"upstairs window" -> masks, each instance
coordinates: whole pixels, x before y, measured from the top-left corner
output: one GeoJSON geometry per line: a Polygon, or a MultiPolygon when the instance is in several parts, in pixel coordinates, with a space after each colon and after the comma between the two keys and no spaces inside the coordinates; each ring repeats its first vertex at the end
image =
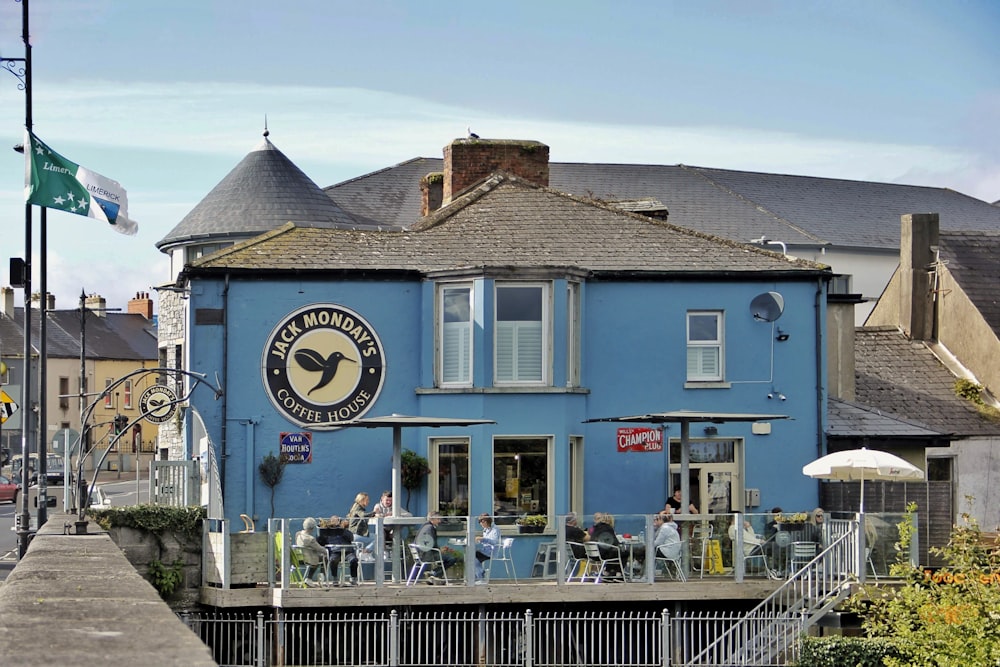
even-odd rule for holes
{"type": "Polygon", "coordinates": [[[547,355],[546,332],[548,328],[548,291],[545,285],[516,283],[496,285],[495,342],[495,384],[544,384],[547,379],[546,369],[547,355]]]}
{"type": "Polygon", "coordinates": [[[472,287],[468,285],[444,285],[439,287],[439,343],[440,347],[439,362],[439,375],[441,386],[456,385],[468,386],[472,384],[472,334],[473,328],[472,287]]]}
{"type": "Polygon", "coordinates": [[[720,381],[724,380],[723,355],[723,313],[719,311],[692,311],[687,314],[687,380],[695,382],[720,381]]]}

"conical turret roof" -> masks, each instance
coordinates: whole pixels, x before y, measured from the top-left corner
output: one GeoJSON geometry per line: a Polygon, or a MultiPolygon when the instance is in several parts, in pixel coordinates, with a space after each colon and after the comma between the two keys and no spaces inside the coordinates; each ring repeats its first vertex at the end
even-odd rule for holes
{"type": "Polygon", "coordinates": [[[270,231],[290,221],[301,227],[340,228],[350,229],[362,226],[338,206],[288,158],[270,142],[265,133],[264,141],[255,148],[198,204],[182,220],[178,225],[156,244],[161,250],[195,241],[205,243],[217,239],[239,240],[270,231]]]}

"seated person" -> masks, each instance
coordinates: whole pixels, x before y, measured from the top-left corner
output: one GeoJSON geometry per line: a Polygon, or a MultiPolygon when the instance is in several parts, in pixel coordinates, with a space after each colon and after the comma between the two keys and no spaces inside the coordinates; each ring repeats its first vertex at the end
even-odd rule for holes
{"type": "Polygon", "coordinates": [[[321,569],[321,565],[326,554],[326,550],[317,540],[313,533],[316,529],[318,523],[311,517],[307,517],[303,522],[303,528],[296,533],[295,544],[300,547],[303,560],[306,565],[305,579],[312,585],[316,585],[315,578],[321,569]]]}
{"type": "MultiPolygon", "coordinates": [[[[438,543],[437,528],[442,519],[440,512],[431,512],[428,516],[428,521],[422,525],[416,536],[414,543],[421,554],[427,553],[434,549],[439,549],[438,543]]],[[[445,574],[438,563],[436,569],[430,572],[428,583],[432,584],[439,583],[445,574]]],[[[440,551],[444,569],[451,567],[457,559],[444,551],[440,551]]],[[[432,562],[432,558],[428,558],[428,562],[432,562]]]]}
{"type": "Polygon", "coordinates": [[[570,543],[573,556],[578,559],[586,559],[586,553],[582,546],[578,546],[590,540],[591,536],[589,532],[584,530],[579,527],[577,517],[575,513],[571,513],[566,516],[565,538],[568,543],[570,543]]]}
{"type": "Polygon", "coordinates": [[[502,539],[500,530],[498,526],[494,525],[492,517],[488,514],[484,513],[477,518],[483,530],[482,535],[475,537],[476,547],[475,555],[476,559],[475,564],[477,581],[484,579],[485,573],[483,562],[490,559],[494,553],[499,547],[502,539]]]}
{"type": "MultiPolygon", "coordinates": [[[[743,551],[745,556],[751,556],[755,551],[760,553],[762,540],[756,534],[750,522],[746,520],[743,523],[742,535],[743,551]]],[[[736,518],[729,527],[728,534],[734,545],[736,541],[736,518]]]]}
{"type": "Polygon", "coordinates": [[[614,527],[614,519],[613,515],[607,513],[599,512],[595,514],[595,523],[591,529],[591,537],[590,541],[596,542],[602,558],[623,558],[622,546],[617,537],[614,527]]]}
{"type": "Polygon", "coordinates": [[[827,544],[826,533],[825,514],[823,508],[815,508],[810,515],[809,523],[805,537],[809,541],[817,543],[821,548],[827,544]]]}
{"type": "Polygon", "coordinates": [[[331,572],[337,572],[342,556],[347,560],[350,570],[350,583],[354,585],[357,581],[358,558],[353,547],[354,537],[348,527],[349,521],[335,515],[330,517],[326,527],[320,529],[320,535],[317,541],[328,549],[331,572]],[[349,550],[340,547],[351,546],[349,550]]]}
{"type": "MultiPolygon", "coordinates": [[[[372,515],[375,517],[380,517],[385,518],[393,516],[393,496],[391,490],[384,490],[379,501],[373,508],[372,515]]],[[[386,526],[384,529],[384,540],[387,552],[392,554],[392,547],[394,531],[402,538],[404,526],[386,526]]],[[[397,508],[398,516],[405,517],[409,517],[413,515],[403,507],[397,508]]]]}
{"type": "MultiPolygon", "coordinates": [[[[672,514],[680,511],[682,504],[682,492],[680,488],[676,488],[670,498],[668,498],[665,504],[664,511],[669,510],[672,514]]],[[[699,513],[698,509],[693,502],[689,502],[688,512],[692,514],[697,514],[699,513]]]]}
{"type": "Polygon", "coordinates": [[[655,531],[654,544],[655,553],[671,559],[681,559],[682,544],[677,526],[673,519],[672,513],[662,513],[657,515],[653,519],[654,527],[655,531]]]}

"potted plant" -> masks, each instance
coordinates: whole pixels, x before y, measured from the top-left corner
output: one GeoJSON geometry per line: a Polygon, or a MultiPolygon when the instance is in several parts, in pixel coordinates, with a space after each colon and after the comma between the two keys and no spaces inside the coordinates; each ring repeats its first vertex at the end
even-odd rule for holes
{"type": "Polygon", "coordinates": [[[411,491],[419,489],[422,484],[425,477],[429,474],[430,470],[427,459],[419,455],[414,451],[406,449],[401,452],[401,483],[406,492],[406,497],[404,506],[408,511],[411,491]]]}
{"type": "Polygon", "coordinates": [[[543,533],[547,524],[547,517],[543,515],[526,515],[517,519],[516,522],[520,533],[543,533]]]}

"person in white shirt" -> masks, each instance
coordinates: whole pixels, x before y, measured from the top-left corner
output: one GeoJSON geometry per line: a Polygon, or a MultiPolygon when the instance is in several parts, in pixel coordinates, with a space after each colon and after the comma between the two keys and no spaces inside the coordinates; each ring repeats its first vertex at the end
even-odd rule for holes
{"type": "Polygon", "coordinates": [[[663,513],[655,515],[653,519],[655,533],[654,542],[655,553],[662,554],[668,558],[680,558],[682,545],[678,529],[676,524],[673,520],[673,515],[669,513],[663,513]]]}
{"type": "MultiPolygon", "coordinates": [[[[762,540],[755,532],[750,522],[745,520],[743,523],[742,536],[744,556],[750,556],[755,550],[759,551],[762,540]]],[[[736,538],[736,518],[730,526],[728,532],[730,538],[735,545],[736,538]]]]}
{"type": "Polygon", "coordinates": [[[475,561],[475,568],[476,580],[480,581],[484,579],[485,573],[483,562],[490,559],[500,545],[502,537],[499,527],[495,525],[492,518],[489,514],[484,513],[477,517],[483,531],[482,535],[475,537],[476,546],[475,561]]]}

